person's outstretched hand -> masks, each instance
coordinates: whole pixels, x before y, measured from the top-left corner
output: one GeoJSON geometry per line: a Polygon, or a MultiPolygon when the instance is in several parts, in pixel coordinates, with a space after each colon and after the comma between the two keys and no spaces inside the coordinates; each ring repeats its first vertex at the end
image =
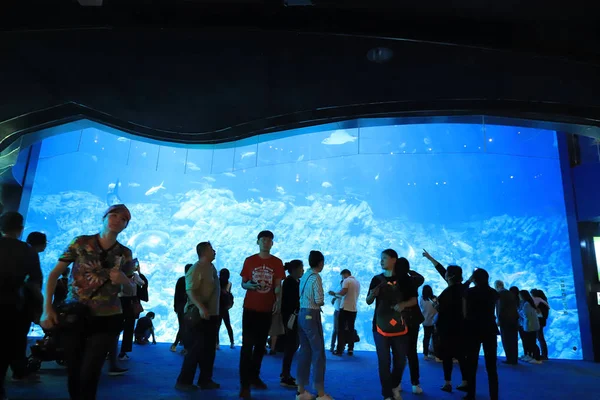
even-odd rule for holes
{"type": "Polygon", "coordinates": [[[423,257],[428,259],[429,260],[433,259],[432,258],[430,254],[424,249],[423,250],[423,254],[422,252],[423,257]]]}

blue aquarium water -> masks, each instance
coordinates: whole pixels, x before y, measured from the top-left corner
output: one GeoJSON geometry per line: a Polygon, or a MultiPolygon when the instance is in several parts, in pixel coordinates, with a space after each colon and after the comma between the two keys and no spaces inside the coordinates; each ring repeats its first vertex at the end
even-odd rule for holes
{"type": "MultiPolygon", "coordinates": [[[[326,290],[338,288],[341,270],[348,267],[362,284],[357,329],[361,338],[357,350],[374,350],[371,326],[373,307],[364,303],[371,277],[381,272],[379,260],[381,250],[391,247],[410,260],[412,267],[424,275],[437,295],[447,286],[421,254],[424,248],[443,263],[458,263],[468,276],[476,267],[488,269],[492,281],[499,279],[523,289],[541,288],[547,293],[552,309],[546,333],[550,357],[577,359],[582,357],[568,234],[555,131],[474,124],[422,124],[360,127],[351,129],[310,130],[261,136],[226,145],[184,148],[143,142],[95,128],[71,131],[51,137],[43,142],[26,220],[26,233],[37,230],[47,232],[50,244],[40,260],[47,275],[72,237],[94,233],[100,229],[102,213],[108,205],[123,202],[131,209],[133,219],[120,238],[141,261],[142,272],[149,278],[150,301],[143,307],[156,313],[155,325],[158,341],[172,342],[178,329],[173,307],[173,295],[176,281],[183,273],[184,264],[195,262],[195,246],[199,241],[211,240],[217,252],[216,267],[231,269],[235,303],[231,315],[236,342],[241,344],[241,318],[244,292],[240,286],[239,274],[245,257],[257,252],[256,233],[265,228],[275,232],[274,254],[286,261],[297,258],[306,260],[310,250],[319,249],[326,255],[326,266],[322,274],[326,290]]],[[[323,311],[326,340],[331,336],[333,308],[328,301],[323,311]]],[[[224,327],[220,332],[222,342],[228,342],[224,327]]]]}

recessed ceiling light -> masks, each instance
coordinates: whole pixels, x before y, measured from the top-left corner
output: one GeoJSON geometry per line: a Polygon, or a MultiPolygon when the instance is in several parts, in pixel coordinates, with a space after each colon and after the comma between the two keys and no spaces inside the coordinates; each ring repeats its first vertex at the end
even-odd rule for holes
{"type": "Polygon", "coordinates": [[[393,56],[393,52],[391,49],[384,47],[377,47],[368,51],[367,55],[367,59],[372,62],[379,63],[383,63],[389,61],[393,56]]]}

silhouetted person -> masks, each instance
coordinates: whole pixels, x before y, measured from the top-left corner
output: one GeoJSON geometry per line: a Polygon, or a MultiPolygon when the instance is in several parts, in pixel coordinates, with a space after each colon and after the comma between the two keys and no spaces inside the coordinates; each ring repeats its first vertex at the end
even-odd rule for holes
{"type": "MultiPolygon", "coordinates": [[[[406,308],[403,313],[408,329],[408,337],[409,341],[407,351],[407,357],[410,375],[413,394],[422,394],[423,390],[420,385],[420,369],[417,349],[420,324],[425,320],[418,303],[406,308]]],[[[406,258],[400,257],[396,263],[395,272],[396,276],[402,276],[407,275],[415,291],[424,283],[424,277],[415,271],[411,270],[409,262],[406,258]]]]}
{"type": "Polygon", "coordinates": [[[282,301],[281,312],[286,331],[285,336],[285,345],[280,382],[281,386],[292,388],[296,388],[297,384],[294,377],[291,374],[291,369],[293,358],[299,346],[298,329],[298,323],[297,318],[291,328],[287,326],[293,313],[299,313],[300,305],[300,280],[305,272],[302,260],[293,260],[285,264],[285,269],[289,273],[282,286],[282,301]]]}
{"type": "Polygon", "coordinates": [[[533,300],[541,315],[539,317],[540,328],[537,335],[537,338],[540,344],[541,356],[540,360],[548,360],[548,347],[545,338],[544,332],[544,328],[546,327],[549,316],[550,308],[547,297],[543,291],[539,289],[532,289],[530,293],[531,293],[533,300]]]}
{"type": "MultiPolygon", "coordinates": [[[[233,328],[232,328],[229,311],[233,306],[235,300],[231,291],[232,285],[230,281],[230,270],[224,268],[219,271],[220,294],[219,321],[219,332],[222,323],[224,323],[227,331],[230,342],[230,347],[231,349],[235,348],[233,328]]],[[[219,347],[219,334],[217,336],[217,350],[219,347]]]]}
{"type": "Polygon", "coordinates": [[[41,290],[42,276],[38,254],[27,244],[19,240],[23,230],[23,216],[16,212],[8,212],[0,216],[0,230],[2,234],[0,241],[0,292],[0,306],[2,310],[2,330],[3,336],[0,352],[0,399],[5,397],[4,381],[9,364],[13,364],[13,377],[17,379],[23,379],[27,373],[24,356],[27,344],[27,335],[32,321],[24,308],[25,304],[23,296],[24,286],[29,286],[31,290],[41,290]]]}
{"type": "Polygon", "coordinates": [[[490,400],[498,400],[497,349],[497,340],[498,330],[495,313],[498,297],[498,293],[489,286],[489,274],[483,269],[476,269],[470,280],[475,283],[475,287],[468,289],[465,296],[465,317],[466,339],[466,348],[468,371],[468,393],[465,399],[474,400],[476,389],[476,376],[480,350],[483,344],[485,364],[488,377],[490,400]]]}
{"type": "Polygon", "coordinates": [[[465,335],[463,300],[466,291],[471,282],[469,281],[463,284],[462,267],[451,265],[445,268],[426,251],[422,255],[431,262],[442,277],[448,283],[448,287],[438,296],[438,317],[436,325],[436,329],[439,334],[441,358],[443,362],[444,377],[445,383],[440,389],[447,392],[452,392],[451,378],[453,367],[453,359],[458,360],[462,377],[462,382],[456,389],[467,392],[468,388],[467,378],[468,374],[464,341],[465,335]]]}
{"type": "MultiPolygon", "coordinates": [[[[174,342],[169,349],[173,352],[176,352],[178,344],[183,344],[185,348],[185,339],[184,316],[184,310],[188,300],[188,297],[186,292],[185,275],[184,275],[177,280],[174,296],[174,311],[177,315],[178,323],[178,329],[176,337],[174,342]]],[[[184,269],[185,274],[186,274],[192,266],[192,264],[187,264],[184,269]]]]}
{"type": "Polygon", "coordinates": [[[495,281],[495,288],[498,293],[497,312],[497,321],[500,331],[503,348],[505,353],[506,359],[503,363],[513,365],[518,364],[518,341],[519,325],[518,302],[513,293],[505,289],[503,281],[495,281]]]}
{"type": "MultiPolygon", "coordinates": [[[[521,306],[521,299],[519,294],[520,290],[517,286],[513,286],[509,288],[509,292],[513,295],[519,310],[521,306]]],[[[524,332],[522,324],[522,320],[519,315],[519,322],[518,331],[519,337],[521,341],[523,349],[525,350],[526,346],[524,335],[524,332]]],[[[526,352],[523,356],[523,357],[527,356],[526,352]]]]}

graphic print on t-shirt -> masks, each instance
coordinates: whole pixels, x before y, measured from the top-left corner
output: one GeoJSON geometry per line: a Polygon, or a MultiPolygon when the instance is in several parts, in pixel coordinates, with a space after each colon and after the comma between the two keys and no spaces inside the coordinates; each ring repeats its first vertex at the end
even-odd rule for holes
{"type": "Polygon", "coordinates": [[[252,272],[252,280],[260,285],[257,290],[258,293],[269,293],[272,289],[274,272],[273,269],[263,264],[262,266],[255,268],[252,272]]]}

